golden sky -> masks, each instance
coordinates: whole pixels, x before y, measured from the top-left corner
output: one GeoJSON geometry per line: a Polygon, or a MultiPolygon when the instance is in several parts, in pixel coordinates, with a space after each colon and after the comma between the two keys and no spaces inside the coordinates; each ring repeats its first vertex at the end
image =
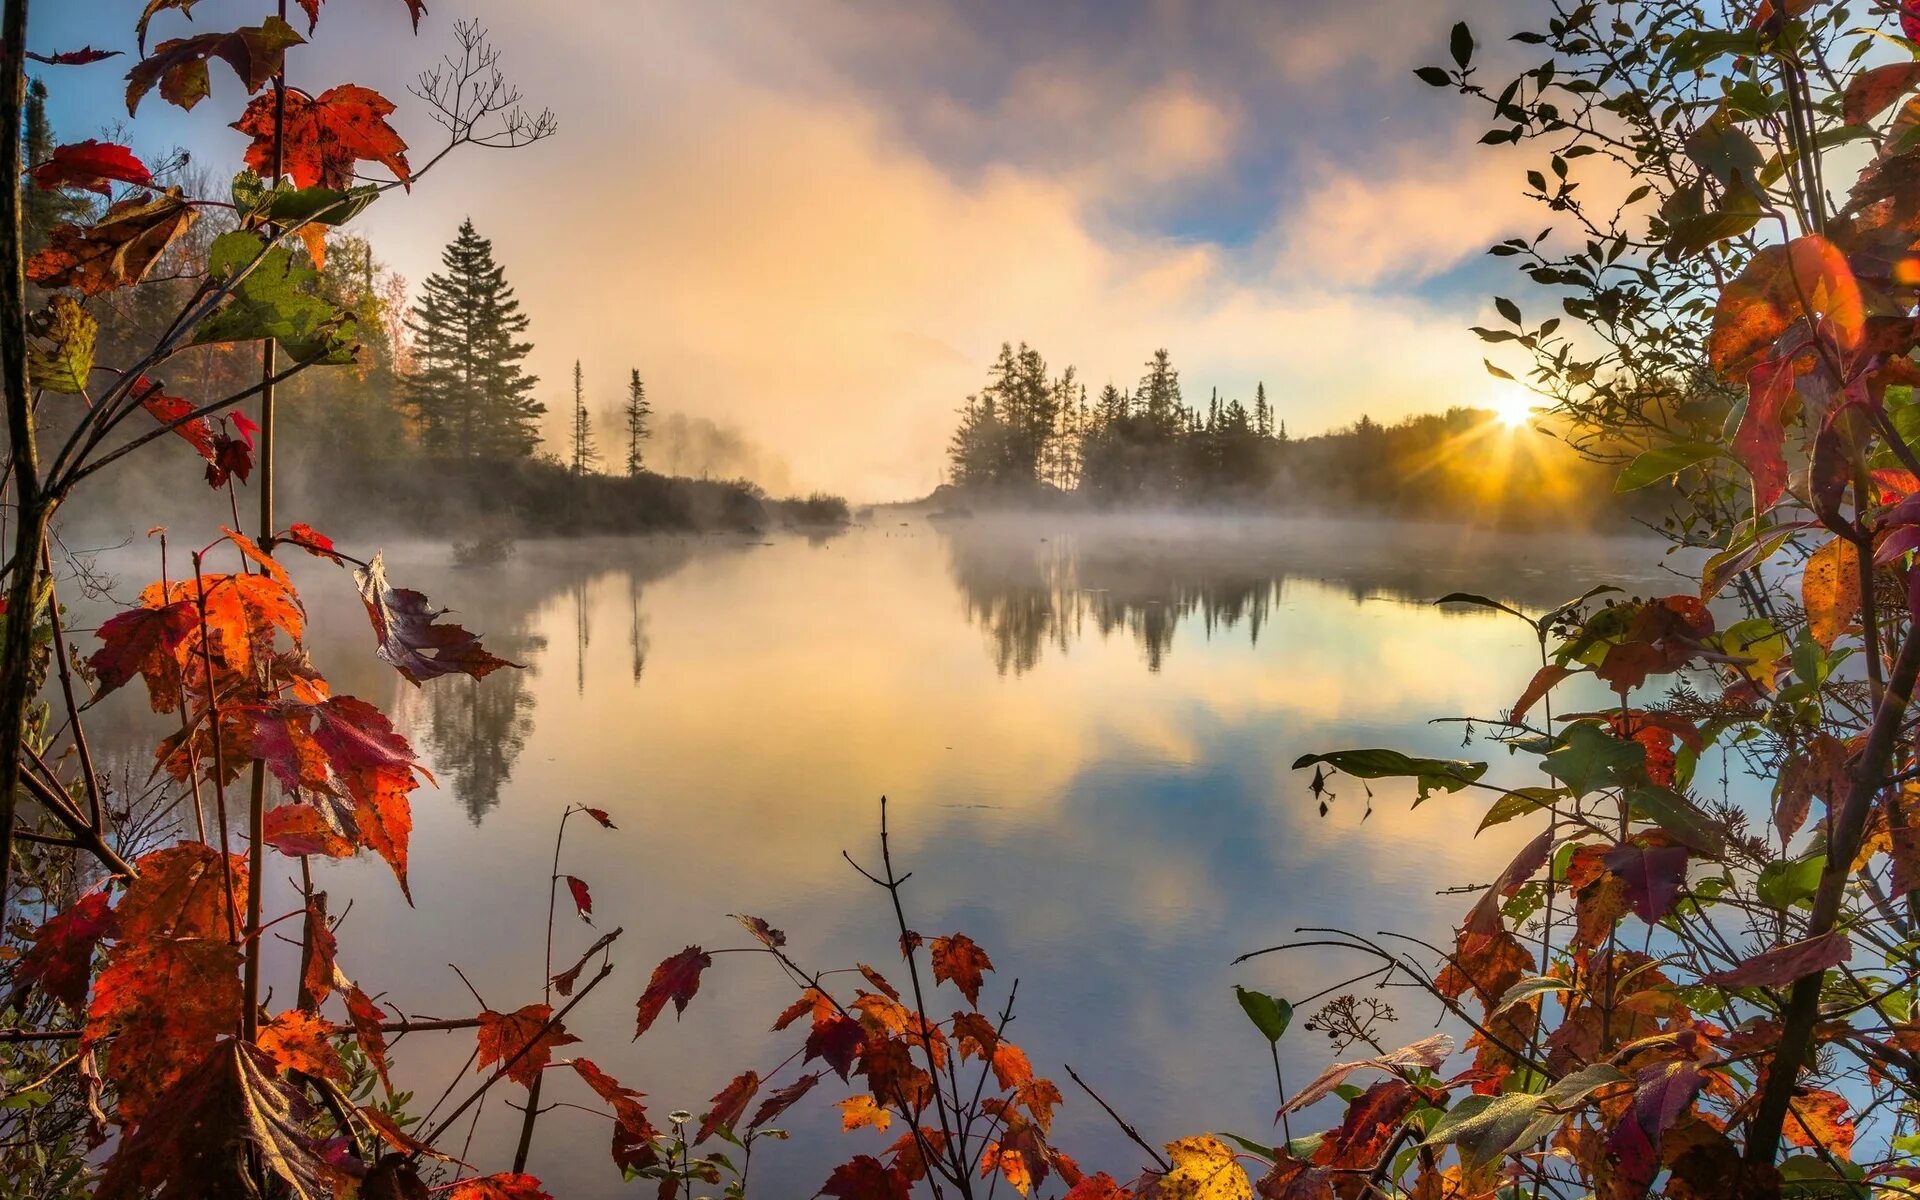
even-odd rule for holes
{"type": "MultiPolygon", "coordinates": [[[[1477,145],[1477,113],[1412,79],[1411,69],[1443,56],[1447,24],[1462,14],[1483,22],[1482,43],[1505,41],[1514,4],[1476,0],[1444,8],[1401,0],[1346,3],[1165,0],[881,4],[874,0],[585,0],[562,8],[507,0],[439,0],[414,38],[400,3],[334,0],[313,43],[289,58],[295,85],[363,82],[401,102],[396,122],[424,160],[440,136],[404,86],[450,43],[453,19],[473,16],[490,28],[527,99],[560,115],[559,136],[524,152],[467,151],[362,218],[382,257],[409,279],[422,279],[464,215],[492,240],[531,318],[543,398],[556,413],[568,407],[572,360],[584,361],[593,408],[613,407],[630,368],[640,368],[657,406],[735,425],[767,451],[783,481],[879,500],[923,493],[937,482],[952,416],[1003,340],[1028,340],[1090,384],[1131,386],[1153,348],[1170,348],[1192,401],[1204,406],[1210,387],[1247,400],[1262,379],[1291,430],[1316,433],[1367,412],[1379,418],[1479,401],[1491,387],[1467,323],[1487,322],[1493,285],[1517,286],[1481,252],[1490,241],[1545,225],[1519,195],[1524,162],[1477,145]]],[[[136,137],[180,141],[222,171],[238,144],[224,124],[242,103],[233,79],[215,74],[213,96],[188,116],[151,104],[136,137]]],[[[35,41],[128,46],[138,0],[40,7],[35,41]]],[[[113,119],[118,71],[58,76],[55,118],[69,138],[113,119]]],[[[258,20],[259,0],[202,0],[188,23],[163,13],[156,38],[258,20]]]]}

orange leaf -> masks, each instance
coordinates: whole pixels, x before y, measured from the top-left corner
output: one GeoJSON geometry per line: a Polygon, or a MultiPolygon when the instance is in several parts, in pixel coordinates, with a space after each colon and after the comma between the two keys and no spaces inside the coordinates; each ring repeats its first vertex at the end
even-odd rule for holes
{"type": "Polygon", "coordinates": [[[360,1046],[374,1067],[384,1090],[391,1097],[392,1089],[388,1073],[388,1059],[384,1033],[380,1026],[387,1016],[361,989],[350,984],[344,991],[350,1019],[360,1046]]]}
{"type": "Polygon", "coordinates": [[[1712,366],[1729,382],[1742,381],[1750,369],[1771,357],[1774,345],[1796,321],[1826,319],[1837,344],[1845,350],[1858,345],[1864,332],[1864,305],[1856,279],[1843,253],[1824,237],[1812,233],[1783,246],[1769,246],[1756,253],[1739,276],[1724,288],[1718,302],[1708,348],[1712,366]]]}
{"type": "Polygon", "coordinates": [[[891,1124],[892,1114],[889,1110],[877,1104],[871,1096],[863,1093],[852,1096],[840,1102],[838,1106],[842,1113],[843,1131],[851,1131],[865,1127],[870,1127],[883,1133],[891,1124]]]}
{"type": "Polygon", "coordinates": [[[336,1032],[335,1027],[312,1012],[292,1008],[279,1014],[260,1030],[256,1042],[261,1051],[281,1067],[345,1084],[349,1073],[330,1040],[336,1032]]]}
{"type": "Polygon", "coordinates": [[[1824,649],[1830,650],[1834,642],[1856,616],[1861,595],[1861,565],[1857,546],[1851,541],[1836,536],[1821,546],[1807,561],[1802,578],[1803,603],[1808,619],[1809,635],[1824,649]]]}
{"type": "Polygon", "coordinates": [[[530,1088],[538,1074],[549,1062],[555,1047],[579,1041],[557,1022],[547,1026],[553,1012],[548,1004],[534,1002],[508,1015],[486,1010],[480,1014],[477,1072],[484,1073],[494,1064],[511,1062],[506,1078],[530,1088]]]}
{"type": "Polygon", "coordinates": [[[1794,1146],[1809,1148],[1822,1147],[1842,1159],[1849,1159],[1855,1136],[1855,1125],[1847,1099],[1830,1089],[1797,1089],[1791,1103],[1791,1112],[1782,1129],[1787,1141],[1794,1146]]]}
{"type": "Polygon", "coordinates": [[[970,1005],[977,1005],[979,991],[982,984],[982,972],[993,969],[986,952],[964,934],[957,933],[949,937],[937,937],[932,940],[931,949],[932,968],[936,982],[951,982],[965,995],[970,1005]]]}
{"type": "Polygon", "coordinates": [[[117,944],[97,978],[82,1041],[87,1049],[114,1038],[104,1075],[116,1086],[119,1100],[117,1114],[122,1123],[139,1124],[162,1094],[203,1060],[215,1041],[235,1027],[243,1000],[239,971],[242,955],[222,934],[218,940],[145,937],[117,944]]]}
{"type": "Polygon", "coordinates": [[[60,224],[50,232],[48,245],[25,265],[27,279],[47,289],[72,288],[86,295],[101,294],[142,282],[162,254],[197,220],[197,212],[187,204],[179,187],[159,194],[135,194],[114,204],[97,220],[88,225],[60,224]]]}
{"type": "MultiPolygon", "coordinates": [[[[384,164],[402,184],[411,180],[404,141],[385,119],[395,111],[393,104],[371,89],[349,84],[336,86],[315,97],[292,87],[285,90],[283,166],[297,188],[325,187],[344,191],[356,185],[355,166],[363,160],[384,164]]],[[[273,173],[277,103],[275,95],[265,93],[251,102],[234,128],[253,138],[245,153],[246,165],[265,178],[273,173]]]]}
{"type": "Polygon", "coordinates": [[[327,920],[325,892],[314,892],[304,915],[304,938],[307,948],[307,958],[302,975],[302,985],[314,1004],[318,1004],[344,981],[336,964],[337,939],[327,920]]]}

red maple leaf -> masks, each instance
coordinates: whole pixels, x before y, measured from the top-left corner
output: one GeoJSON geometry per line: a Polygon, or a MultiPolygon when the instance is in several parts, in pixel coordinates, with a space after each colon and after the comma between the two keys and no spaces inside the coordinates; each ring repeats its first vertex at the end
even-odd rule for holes
{"type": "Polygon", "coordinates": [[[468,1179],[455,1184],[447,1196],[447,1200],[553,1200],[552,1196],[544,1190],[536,1177],[518,1173],[498,1173],[493,1175],[468,1179]]]}
{"type": "MultiPolygon", "coordinates": [[[[298,188],[323,187],[344,190],[356,185],[355,166],[360,161],[379,162],[404,184],[411,179],[404,141],[385,119],[395,111],[394,105],[372,89],[349,84],[336,86],[316,96],[289,87],[284,93],[285,121],[281,163],[298,188]]],[[[255,98],[232,127],[253,138],[244,155],[247,165],[262,176],[270,176],[274,167],[277,96],[265,94],[255,98]]]]}
{"type": "Polygon", "coordinates": [[[761,1078],[754,1071],[747,1071],[735,1077],[710,1101],[711,1108],[704,1117],[694,1140],[694,1145],[705,1141],[721,1128],[733,1129],[758,1090],[761,1078]]]}
{"type": "Polygon", "coordinates": [[[118,56],[123,52],[116,50],[108,51],[98,50],[89,45],[78,50],[45,54],[27,52],[28,59],[49,65],[86,65],[112,57],[118,56]]]}
{"type": "Polygon", "coordinates": [[[74,1010],[86,1007],[94,950],[111,925],[110,898],[105,890],[89,893],[39,927],[33,935],[33,946],[22,956],[16,969],[16,992],[9,1006],[20,1010],[26,985],[33,984],[74,1010]]]}
{"type": "Polygon", "coordinates": [[[762,1103],[749,1124],[749,1128],[757,1128],[779,1116],[811,1090],[819,1081],[821,1077],[817,1072],[802,1076],[788,1087],[777,1090],[762,1103]]]}
{"type": "Polygon", "coordinates": [[[866,1042],[866,1035],[858,1021],[848,1017],[836,1015],[814,1023],[805,1044],[804,1062],[817,1057],[828,1063],[843,1080],[847,1079],[855,1059],[866,1042]]]}
{"type": "Polygon", "coordinates": [[[117,181],[144,187],[153,186],[152,173],[126,146],[89,139],[83,142],[57,147],[49,159],[33,168],[32,176],[38,189],[80,188],[108,197],[111,193],[109,181],[117,181]]]}
{"type": "Polygon", "coordinates": [[[163,394],[160,385],[142,376],[133,386],[142,406],[163,426],[169,426],[204,458],[211,461],[214,455],[212,432],[204,417],[185,419],[196,407],[185,399],[163,394]]]}
{"type": "Polygon", "coordinates": [[[702,972],[711,964],[711,957],[697,946],[689,947],[661,962],[655,969],[646,988],[637,1003],[636,1039],[648,1030],[663,1010],[669,999],[673,1002],[677,1014],[683,1013],[687,1004],[698,989],[702,972]]]}
{"type": "Polygon", "coordinates": [[[590,891],[585,881],[567,874],[564,878],[580,916],[591,925],[592,901],[590,891]]]}
{"type": "Polygon", "coordinates": [[[482,1073],[495,1064],[512,1062],[507,1071],[507,1078],[530,1088],[541,1070],[550,1062],[553,1048],[579,1041],[556,1022],[549,1025],[553,1010],[546,1004],[534,1002],[508,1015],[486,1010],[479,1015],[479,1050],[477,1070],[482,1073]]]}
{"type": "Polygon", "coordinates": [[[643,1105],[644,1094],[625,1086],[603,1072],[590,1060],[576,1057],[570,1064],[583,1081],[613,1108],[616,1121],[611,1153],[617,1166],[641,1168],[658,1160],[652,1143],[658,1132],[651,1126],[643,1105]]]}
{"type": "Polygon", "coordinates": [[[102,624],[95,633],[104,644],[87,661],[100,680],[100,696],[118,689],[138,674],[145,679],[154,711],[172,711],[179,703],[179,668],[176,654],[198,622],[193,604],[181,601],[154,608],[142,607],[119,613],[102,624]]]}
{"type": "Polygon", "coordinates": [[[905,1175],[898,1168],[885,1166],[872,1156],[860,1155],[835,1169],[818,1194],[842,1200],[908,1200],[910,1184],[905,1175]]]}

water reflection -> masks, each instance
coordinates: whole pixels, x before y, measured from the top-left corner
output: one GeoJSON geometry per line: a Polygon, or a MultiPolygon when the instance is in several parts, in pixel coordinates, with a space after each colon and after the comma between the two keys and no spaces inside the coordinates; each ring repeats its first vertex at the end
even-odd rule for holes
{"type": "MultiPolygon", "coordinates": [[[[554,953],[565,959],[615,923],[626,927],[614,976],[567,1020],[596,1063],[650,1095],[656,1112],[699,1108],[741,1069],[770,1070],[793,1046],[766,1026],[793,997],[785,979],[729,954],[683,1016],[632,1042],[632,1005],[654,963],[688,944],[737,945],[733,912],[757,913],[790,933],[793,952],[817,969],[896,961],[890,909],[839,857],[871,853],[877,796],[893,797],[896,857],[916,872],[909,901],[918,929],[972,934],[993,953],[997,989],[1020,978],[1019,1037],[1044,1073],[1071,1062],[1154,1139],[1211,1128],[1261,1134],[1272,1121],[1271,1071],[1231,996],[1234,982],[1305,997],[1360,970],[1350,959],[1274,958],[1231,967],[1233,955],[1282,940],[1297,926],[1334,923],[1442,937],[1465,905],[1434,887],[1490,879],[1528,834],[1518,824],[1463,838],[1463,804],[1441,796],[1410,812],[1404,790],[1379,785],[1372,820],[1347,796],[1322,820],[1288,765],[1299,753],[1365,743],[1458,754],[1459,728],[1427,725],[1433,715],[1490,713],[1512,703],[1538,651],[1520,622],[1425,604],[1450,589],[1488,590],[1523,605],[1550,605],[1647,557],[1643,547],[1487,538],[1450,531],[1161,522],[898,524],[894,518],[840,537],[527,544],[511,564],[486,573],[451,570],[440,547],[387,547],[392,578],[424,591],[529,669],[411,687],[377,661],[352,582],[320,563],[297,563],[316,662],[338,688],[394,710],[443,786],[416,792],[411,911],[377,860],[318,864],[319,883],[354,913],[341,937],[351,977],[410,1013],[463,1016],[473,999],[444,964],[455,962],[495,1009],[539,998],[555,821],[569,802],[606,808],[619,829],[569,828],[562,870],[592,884],[598,928],[563,922],[554,953]]],[[[767,1195],[812,1195],[834,1162],[890,1141],[870,1130],[846,1137],[824,1086],[822,1103],[792,1117],[796,1137],[753,1168],[767,1195]]],[[[559,1196],[627,1196],[605,1158],[605,1125],[562,1112],[542,1122],[530,1167],[559,1196]]],[[[1056,1125],[1061,1144],[1083,1161],[1124,1172],[1138,1157],[1095,1106],[1071,1095],[1056,1125]]],[[[434,1096],[469,1065],[470,1038],[409,1036],[397,1084],[434,1096]]],[[[115,710],[141,762],[164,729],[136,697],[115,710]]],[[[500,1104],[481,1117],[474,1146],[511,1146],[519,1114],[500,1104]]],[[[1320,1046],[1285,1043],[1287,1078],[1308,1078],[1326,1062],[1320,1046]]],[[[292,980],[300,965],[280,942],[265,946],[269,979],[292,980]]],[[[295,902],[284,870],[266,880],[273,912],[295,902]]]]}
{"type": "Polygon", "coordinates": [[[530,678],[545,648],[545,639],[520,631],[488,634],[488,647],[511,661],[528,664],[526,670],[497,672],[497,679],[475,680],[460,675],[425,693],[427,714],[421,742],[443,774],[442,785],[450,788],[475,825],[500,802],[502,789],[510,780],[513,768],[533,731],[534,694],[530,678]]]}
{"type": "Polygon", "coordinates": [[[1609,539],[1500,535],[1448,526],[1167,516],[1065,522],[1028,518],[949,520],[936,525],[966,618],[984,633],[997,671],[1021,676],[1037,667],[1047,648],[1064,655],[1089,632],[1104,640],[1119,636],[1134,642],[1148,671],[1160,672],[1182,625],[1195,625],[1202,639],[1241,634],[1252,648],[1286,597],[1289,582],[1305,579],[1341,587],[1355,598],[1423,602],[1462,588],[1498,592],[1497,599],[1543,608],[1570,598],[1567,579],[1601,577],[1601,571],[1619,572],[1622,545],[1609,539]]]}

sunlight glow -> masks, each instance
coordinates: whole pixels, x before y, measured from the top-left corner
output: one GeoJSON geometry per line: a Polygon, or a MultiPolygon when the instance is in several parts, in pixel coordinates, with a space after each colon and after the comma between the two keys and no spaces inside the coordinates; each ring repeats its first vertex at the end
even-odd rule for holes
{"type": "Polygon", "coordinates": [[[1510,429],[1515,429],[1529,425],[1532,415],[1532,396],[1523,389],[1512,387],[1499,389],[1488,396],[1488,406],[1494,413],[1500,424],[1510,429]]]}

